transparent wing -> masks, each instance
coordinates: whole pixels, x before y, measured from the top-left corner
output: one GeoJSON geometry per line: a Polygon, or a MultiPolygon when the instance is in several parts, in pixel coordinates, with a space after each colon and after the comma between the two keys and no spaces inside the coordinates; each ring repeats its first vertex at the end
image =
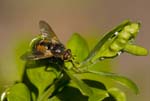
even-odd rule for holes
{"type": "Polygon", "coordinates": [[[40,39],[36,38],[38,39],[33,40],[32,45],[30,45],[32,49],[21,56],[21,59],[26,60],[36,60],[49,58],[53,56],[53,54],[52,54],[50,49],[45,49],[47,47],[44,45],[51,44],[57,44],[64,45],[62,44],[61,43],[52,29],[48,23],[42,20],[39,22],[39,25],[42,38],[40,36],[40,39]],[[36,46],[41,46],[42,50],[37,50],[40,49],[36,46]],[[44,43],[39,43],[42,42],[44,43]],[[43,50],[44,49],[44,52],[43,50]]]}
{"type": "Polygon", "coordinates": [[[59,39],[58,38],[48,23],[42,20],[39,22],[40,31],[42,35],[42,37],[48,39],[49,40],[53,43],[60,43],[59,39]]]}
{"type": "Polygon", "coordinates": [[[24,53],[21,57],[22,60],[37,60],[49,58],[53,56],[52,54],[46,55],[47,56],[40,54],[34,54],[30,52],[25,52],[27,53],[24,53]]]}

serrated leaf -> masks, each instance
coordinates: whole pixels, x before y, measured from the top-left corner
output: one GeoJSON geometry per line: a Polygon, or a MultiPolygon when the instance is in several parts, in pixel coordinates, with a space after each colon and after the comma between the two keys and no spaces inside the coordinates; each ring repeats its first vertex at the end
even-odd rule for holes
{"type": "Polygon", "coordinates": [[[106,77],[112,79],[121,84],[127,87],[132,90],[135,94],[138,94],[139,92],[139,90],[136,84],[131,80],[123,76],[118,75],[114,73],[104,72],[88,71],[90,73],[96,74],[97,75],[106,77]]]}
{"type": "Polygon", "coordinates": [[[75,55],[76,60],[80,62],[87,57],[87,56],[89,52],[89,48],[87,43],[84,38],[79,35],[78,33],[74,33],[70,39],[67,43],[67,48],[71,49],[73,55],[75,55]]]}
{"type": "Polygon", "coordinates": [[[126,101],[126,98],[125,93],[120,90],[116,88],[112,88],[108,89],[108,91],[116,100],[117,101],[126,101]]]}
{"type": "Polygon", "coordinates": [[[75,83],[78,87],[82,93],[83,95],[90,96],[94,93],[93,92],[91,88],[81,80],[76,77],[69,71],[65,70],[66,74],[71,78],[71,81],[75,83]]]}
{"type": "Polygon", "coordinates": [[[30,94],[30,93],[27,87],[22,83],[19,83],[14,85],[8,90],[7,95],[7,100],[10,101],[31,101],[30,94]]]}

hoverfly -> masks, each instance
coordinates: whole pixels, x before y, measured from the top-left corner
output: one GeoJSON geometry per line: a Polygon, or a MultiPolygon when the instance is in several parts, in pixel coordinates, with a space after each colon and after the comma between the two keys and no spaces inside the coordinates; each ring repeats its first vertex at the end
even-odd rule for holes
{"type": "Polygon", "coordinates": [[[71,51],[70,49],[66,49],[64,45],[60,42],[58,38],[48,23],[44,21],[40,21],[39,24],[40,31],[41,35],[40,33],[38,40],[37,39],[33,39],[31,42],[32,46],[31,44],[32,48],[31,46],[31,51],[24,54],[21,58],[24,60],[37,60],[51,58],[51,57],[58,58],[64,61],[65,60],[71,60],[72,56],[71,51]]]}

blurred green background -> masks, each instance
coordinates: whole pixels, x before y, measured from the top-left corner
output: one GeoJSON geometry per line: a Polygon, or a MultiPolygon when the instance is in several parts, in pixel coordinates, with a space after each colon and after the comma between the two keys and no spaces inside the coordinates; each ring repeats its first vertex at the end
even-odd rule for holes
{"type": "MultiPolygon", "coordinates": [[[[14,80],[19,80],[20,72],[23,68],[24,62],[19,59],[20,55],[26,51],[29,43],[31,39],[39,33],[38,24],[39,20],[46,20],[52,27],[61,41],[65,44],[71,35],[71,34],[75,32],[79,32],[82,36],[88,39],[91,38],[90,40],[94,39],[91,43],[96,41],[94,40],[98,40],[103,33],[109,31],[113,27],[117,25],[124,20],[129,18],[134,21],[141,21],[142,25],[140,32],[136,40],[139,44],[143,46],[149,50],[150,36],[149,32],[150,20],[149,21],[150,15],[149,11],[150,7],[150,1],[146,0],[85,0],[0,0],[0,47],[1,45],[0,52],[0,90],[2,90],[13,83],[14,80]]],[[[141,57],[133,56],[128,54],[124,54],[116,58],[117,63],[114,71],[126,76],[134,81],[139,87],[141,93],[137,96],[128,90],[124,90],[128,95],[128,101],[149,101],[150,97],[150,78],[149,80],[150,72],[149,74],[150,68],[149,56],[145,57],[141,57]]]]}

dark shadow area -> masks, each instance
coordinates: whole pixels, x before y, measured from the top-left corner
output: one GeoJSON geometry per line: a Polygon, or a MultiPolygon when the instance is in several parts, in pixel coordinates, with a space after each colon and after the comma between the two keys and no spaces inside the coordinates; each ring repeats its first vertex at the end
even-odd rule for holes
{"type": "MultiPolygon", "coordinates": [[[[62,68],[61,67],[64,63],[61,59],[52,57],[51,58],[36,60],[31,60],[26,62],[24,72],[22,77],[22,81],[29,89],[31,94],[32,91],[34,93],[37,98],[38,94],[38,90],[36,86],[32,84],[32,83],[29,79],[27,74],[27,70],[29,69],[38,68],[45,68],[45,71],[48,72],[52,70],[52,69],[49,68],[53,68],[57,71],[60,71],[62,68]]],[[[51,86],[50,84],[46,89],[51,86]]],[[[32,101],[32,99],[30,100],[32,101]]]]}
{"type": "Polygon", "coordinates": [[[65,86],[63,90],[62,89],[62,93],[61,91],[57,96],[61,101],[88,101],[88,97],[81,94],[81,92],[77,89],[73,87],[67,86],[65,86]]]}
{"type": "Polygon", "coordinates": [[[110,94],[109,93],[109,97],[106,98],[102,101],[118,101],[110,94]]]}
{"type": "Polygon", "coordinates": [[[100,82],[92,80],[84,79],[83,80],[87,85],[91,87],[100,89],[105,90],[107,90],[104,84],[100,82]]]}
{"type": "MultiPolygon", "coordinates": [[[[30,95],[32,96],[31,93],[32,91],[34,93],[37,98],[38,94],[38,88],[37,90],[36,86],[33,85],[29,79],[26,72],[27,67],[25,65],[25,69],[22,77],[22,82],[28,87],[30,91],[30,95]]],[[[31,101],[32,101],[32,99],[31,97],[31,101]]]]}
{"type": "Polygon", "coordinates": [[[26,67],[26,69],[33,68],[37,68],[45,66],[45,70],[48,70],[49,67],[52,67],[56,69],[56,70],[60,70],[61,69],[60,66],[62,66],[64,63],[64,61],[59,58],[52,57],[50,58],[43,59],[37,60],[33,60],[27,61],[25,65],[26,67]]]}

